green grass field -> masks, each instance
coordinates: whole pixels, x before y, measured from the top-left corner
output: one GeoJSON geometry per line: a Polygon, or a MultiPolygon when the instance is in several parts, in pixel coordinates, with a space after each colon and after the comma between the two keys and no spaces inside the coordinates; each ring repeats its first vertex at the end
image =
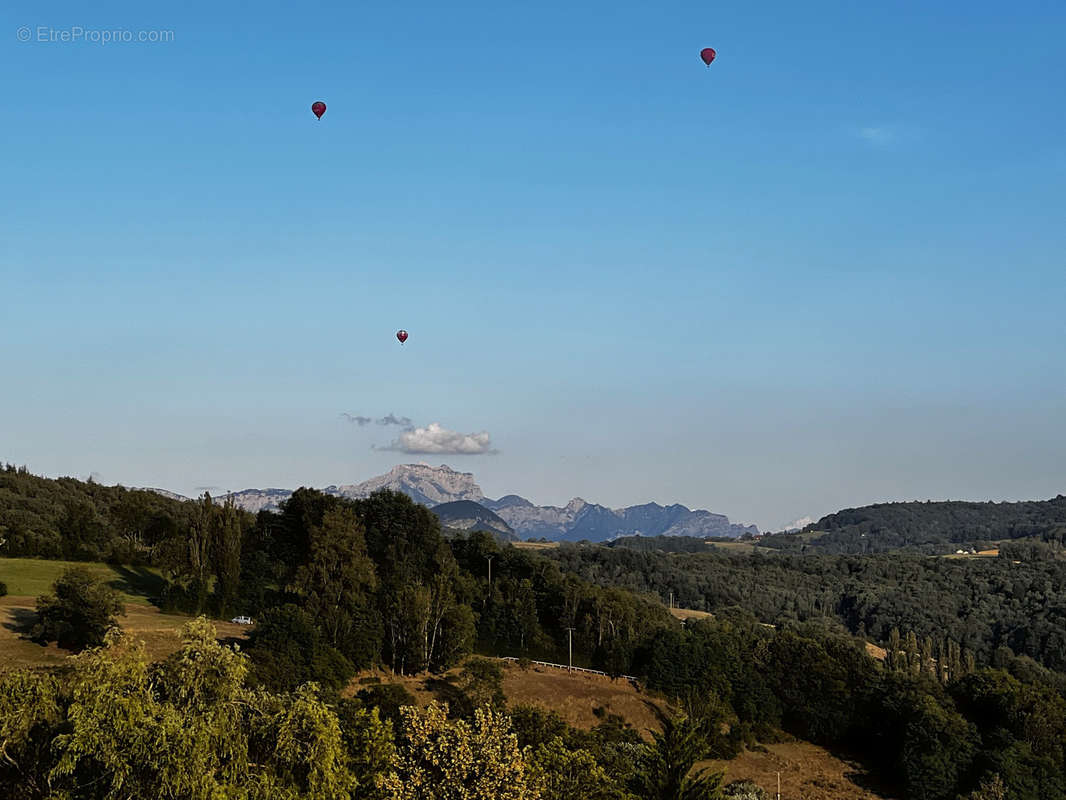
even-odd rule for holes
{"type": "Polygon", "coordinates": [[[99,576],[120,593],[124,602],[134,604],[149,604],[149,598],[158,596],[164,582],[158,571],[152,568],[138,567],[114,566],[101,563],[85,563],[31,559],[0,558],[0,580],[6,584],[9,596],[37,596],[51,592],[53,583],[67,567],[76,566],[86,567],[94,574],[99,576]]]}

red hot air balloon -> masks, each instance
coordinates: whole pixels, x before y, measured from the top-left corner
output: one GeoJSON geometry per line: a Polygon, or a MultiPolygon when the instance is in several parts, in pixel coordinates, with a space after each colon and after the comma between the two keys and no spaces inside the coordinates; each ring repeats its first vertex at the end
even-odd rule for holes
{"type": "Polygon", "coordinates": [[[712,48],[706,48],[701,51],[701,58],[706,65],[710,66],[716,56],[716,51],[712,48]]]}
{"type": "Polygon", "coordinates": [[[396,337],[402,345],[406,341],[408,337],[408,333],[404,330],[397,331],[396,337]]]}
{"type": "Polygon", "coordinates": [[[320,101],[316,101],[316,102],[312,104],[311,109],[312,111],[318,119],[321,119],[326,110],[326,104],[320,101]]]}

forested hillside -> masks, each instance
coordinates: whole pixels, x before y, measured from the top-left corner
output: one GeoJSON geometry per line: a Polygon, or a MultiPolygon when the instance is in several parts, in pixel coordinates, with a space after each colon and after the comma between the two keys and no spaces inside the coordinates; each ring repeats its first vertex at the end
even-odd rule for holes
{"type": "Polygon", "coordinates": [[[765,622],[778,624],[793,621],[830,620],[855,634],[886,643],[892,628],[913,632],[919,637],[948,638],[973,651],[979,663],[990,663],[997,647],[1007,646],[1056,670],[1066,670],[1066,561],[1047,558],[1017,563],[1010,557],[958,560],[912,555],[884,555],[860,557],[812,555],[783,555],[671,554],[596,547],[566,546],[543,553],[567,572],[599,584],[657,596],[664,601],[671,592],[678,607],[709,611],[740,605],[765,622]]]}
{"type": "Polygon", "coordinates": [[[155,557],[154,550],[158,545],[189,525],[193,509],[191,503],[170,499],[152,491],[103,486],[97,483],[70,478],[48,479],[30,474],[26,468],[8,464],[0,469],[0,555],[113,562],[131,564],[147,563],[155,557]]]}
{"type": "MultiPolygon", "coordinates": [[[[194,503],[151,505],[135,519],[165,519],[136,551],[165,577],[159,604],[192,613],[251,614],[257,623],[242,655],[220,648],[202,625],[189,629],[185,648],[163,665],[149,665],[131,642],[115,638],[58,675],[11,673],[0,680],[0,795],[21,800],[156,796],[320,797],[425,800],[409,788],[425,780],[456,789],[449,797],[511,797],[515,800],[675,798],[692,763],[787,734],[848,751],[871,766],[901,797],[952,800],[998,779],[1020,800],[1064,797],[1066,710],[1063,669],[1064,562],[958,561],[912,556],[851,557],[640,552],[626,547],[566,546],[541,553],[517,549],[483,532],[446,538],[434,513],[389,490],[352,501],[301,488],[276,512],[249,515],[205,497],[194,503]],[[406,674],[443,672],[477,653],[566,661],[571,631],[575,663],[640,678],[646,687],[671,699],[684,716],[664,720],[661,738],[645,743],[610,717],[586,735],[535,709],[503,714],[491,662],[467,662],[449,713],[402,711],[408,700],[397,685],[367,685],[346,701],[340,695],[361,666],[406,674]],[[662,605],[669,590],[679,605],[713,610],[716,618],[679,624],[662,605]],[[886,665],[873,660],[844,626],[890,644],[886,665]],[[461,794],[471,781],[487,787],[485,795],[461,794]],[[1044,662],[1016,656],[1003,643],[1044,662]]],[[[122,541],[111,513],[127,492],[54,481],[51,520],[101,519],[99,543],[122,541]],[[105,515],[72,517],[65,502],[105,515]]],[[[66,539],[87,541],[77,522],[22,540],[67,553],[66,539]]],[[[16,472],[21,507],[44,507],[40,485],[16,472]]],[[[685,797],[723,798],[711,776],[685,797]]]]}
{"type": "Polygon", "coordinates": [[[1045,501],[1009,502],[914,502],[886,503],[844,510],[824,517],[797,534],[780,534],[765,537],[759,544],[784,550],[838,554],[868,554],[908,548],[926,553],[951,552],[951,544],[989,542],[1030,537],[1040,537],[1062,541],[1066,534],[1066,495],[1045,501]],[[803,535],[818,532],[818,536],[803,535]]]}

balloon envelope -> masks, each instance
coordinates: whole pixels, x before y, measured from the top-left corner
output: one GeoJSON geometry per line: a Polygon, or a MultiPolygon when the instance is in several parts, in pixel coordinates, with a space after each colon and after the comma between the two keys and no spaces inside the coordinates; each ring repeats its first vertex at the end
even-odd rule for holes
{"type": "Polygon", "coordinates": [[[397,339],[399,340],[401,344],[405,342],[408,337],[408,333],[404,330],[399,330],[396,335],[397,339]]]}
{"type": "Polygon", "coordinates": [[[716,56],[716,51],[711,48],[706,48],[701,51],[701,58],[708,67],[712,63],[716,56]]]}
{"type": "Polygon", "coordinates": [[[326,103],[319,101],[312,104],[311,108],[316,117],[320,119],[326,110],[326,103]]]}

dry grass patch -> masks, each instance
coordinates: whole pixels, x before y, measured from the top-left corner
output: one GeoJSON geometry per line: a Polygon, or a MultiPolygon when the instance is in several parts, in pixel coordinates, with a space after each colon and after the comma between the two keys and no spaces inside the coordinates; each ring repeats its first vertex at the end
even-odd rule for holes
{"type": "Polygon", "coordinates": [[[887,650],[869,642],[865,642],[865,648],[868,655],[879,661],[885,661],[887,656],[887,650]]]}
{"type": "MultiPolygon", "coordinates": [[[[53,644],[42,646],[22,638],[23,632],[33,625],[36,619],[35,596],[9,596],[0,598],[0,670],[61,664],[71,654],[53,644]]],[[[121,627],[145,642],[148,654],[154,660],[161,660],[177,650],[180,643],[178,636],[179,628],[191,619],[187,616],[163,614],[156,607],[130,604],[126,606],[127,616],[117,618],[121,627]]],[[[213,621],[221,640],[234,640],[238,645],[247,641],[248,627],[221,621],[213,621]]]]}
{"type": "Polygon", "coordinates": [[[880,794],[867,787],[866,772],[860,765],[835,756],[823,748],[804,742],[767,745],[767,752],[744,751],[735,759],[728,761],[719,760],[704,762],[700,765],[726,772],[726,782],[741,780],[752,780],[772,796],[776,797],[778,772],[780,776],[782,800],[887,800],[888,795],[880,794]]]}
{"type": "Polygon", "coordinates": [[[626,680],[579,673],[568,673],[563,670],[534,666],[524,670],[515,664],[504,669],[504,691],[510,705],[533,705],[554,711],[573,727],[589,730],[601,721],[593,709],[602,708],[606,714],[618,714],[643,736],[661,728],[656,715],[656,711],[665,711],[667,707],[663,701],[642,692],[626,680]]]}
{"type": "MultiPolygon", "coordinates": [[[[504,663],[503,668],[503,689],[509,706],[532,705],[556,712],[572,727],[589,730],[603,720],[594,710],[603,708],[603,718],[608,714],[618,714],[643,736],[647,737],[650,731],[660,729],[655,710],[666,710],[667,704],[646,694],[626,680],[579,673],[569,673],[564,670],[533,666],[526,670],[512,663],[504,663]]],[[[442,699],[437,687],[443,679],[459,676],[460,666],[442,675],[399,676],[382,670],[370,670],[360,673],[341,694],[352,697],[368,685],[366,681],[378,680],[382,684],[399,684],[412,694],[421,708],[436,700],[442,699]]]]}
{"type": "Polygon", "coordinates": [[[691,609],[675,608],[668,609],[675,618],[682,620],[695,619],[702,619],[713,618],[713,614],[709,612],[691,609]]]}
{"type": "Polygon", "coordinates": [[[734,553],[752,554],[756,551],[757,547],[754,543],[738,541],[732,542],[726,542],[710,541],[705,543],[716,549],[734,553]]]}

